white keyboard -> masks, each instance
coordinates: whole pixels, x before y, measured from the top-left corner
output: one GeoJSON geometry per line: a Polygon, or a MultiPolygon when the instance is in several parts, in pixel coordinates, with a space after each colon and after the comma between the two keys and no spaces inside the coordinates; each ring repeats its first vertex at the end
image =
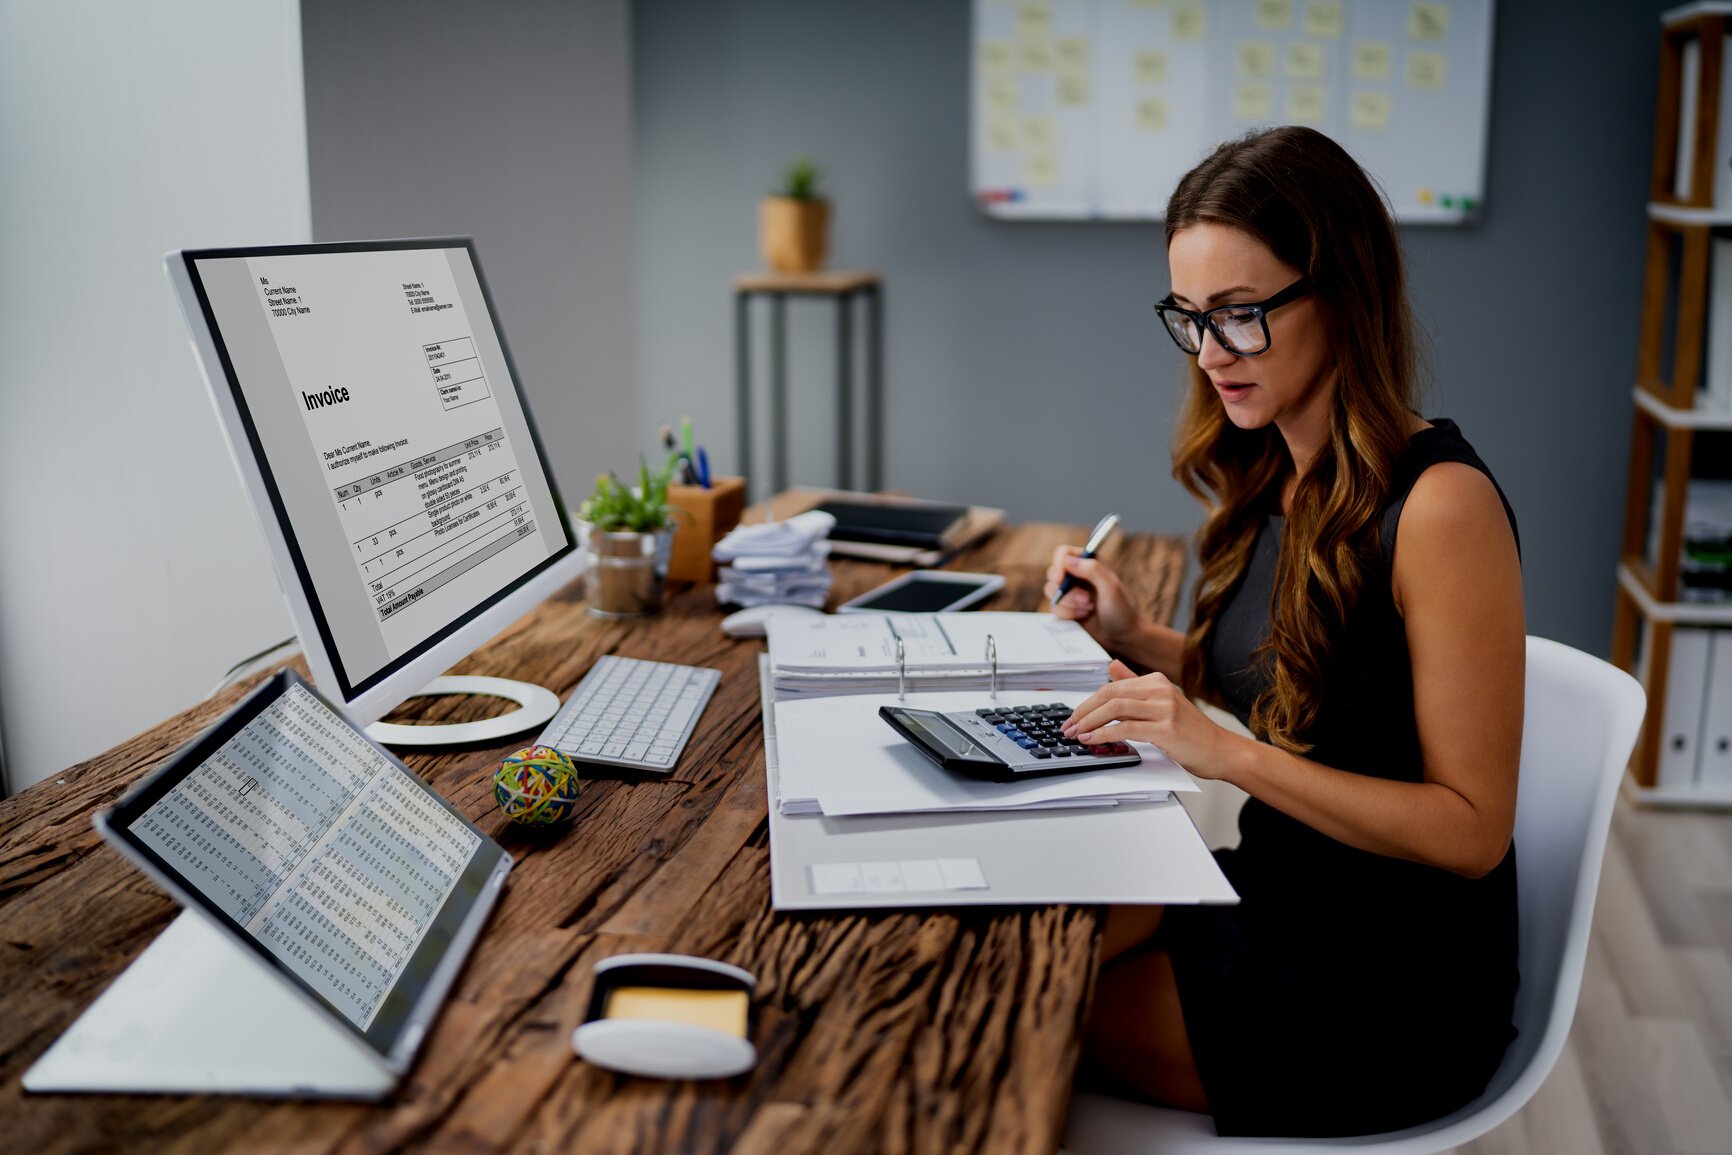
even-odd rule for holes
{"type": "Polygon", "coordinates": [[[671,771],[722,675],[715,669],[605,655],[599,658],[540,736],[536,744],[552,746],[576,760],[654,771],[671,771]]]}

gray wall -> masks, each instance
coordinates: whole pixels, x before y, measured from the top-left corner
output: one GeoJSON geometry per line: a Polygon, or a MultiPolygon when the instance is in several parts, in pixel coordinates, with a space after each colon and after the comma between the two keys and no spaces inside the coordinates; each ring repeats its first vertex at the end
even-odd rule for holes
{"type": "Polygon", "coordinates": [[[203,382],[164,269],[163,254],[175,248],[309,239],[298,14],[294,3],[236,4],[226,0],[79,0],[66,3],[0,3],[0,435],[0,700],[12,786],[22,789],[135,734],[202,698],[230,665],[292,633],[270,562],[203,382]]]}
{"type": "Polygon", "coordinates": [[[631,19],[629,0],[511,0],[482,4],[459,0],[306,0],[302,15],[313,236],[317,240],[439,235],[472,235],[560,488],[572,508],[586,495],[597,471],[634,463],[636,436],[632,236],[631,19]]]}
{"type": "MultiPolygon", "coordinates": [[[[808,0],[639,0],[635,12],[638,315],[643,426],[690,412],[724,468],[733,467],[731,275],[757,266],[755,204],[791,158],[809,152],[825,166],[835,206],[831,267],[881,269],[887,292],[886,484],[925,495],[1005,505],[1014,518],[1089,522],[1111,506],[1136,530],[1189,531],[1199,511],[1168,475],[1170,423],[1182,368],[1148,308],[1168,290],[1159,226],[1119,224],[1004,224],[983,217],[967,199],[969,6],[964,0],[813,3],[808,0]]],[[[1456,418],[1504,485],[1522,523],[1530,630],[1602,654],[1608,647],[1631,403],[1657,56],[1659,3],[1506,0],[1498,5],[1485,221],[1475,228],[1405,228],[1416,309],[1435,338],[1436,383],[1425,412],[1456,418]]],[[[830,483],[831,320],[822,305],[791,305],[795,482],[830,483]]]]}

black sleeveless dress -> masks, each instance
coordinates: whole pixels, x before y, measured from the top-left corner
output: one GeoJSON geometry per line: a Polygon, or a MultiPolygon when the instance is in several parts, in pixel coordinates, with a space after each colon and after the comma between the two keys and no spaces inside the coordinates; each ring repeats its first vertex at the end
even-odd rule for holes
{"type": "MultiPolygon", "coordinates": [[[[1345,1136],[1394,1130],[1440,1117],[1480,1094],[1516,1033],[1511,1021],[1517,974],[1516,850],[1480,880],[1349,847],[1253,798],[1240,813],[1241,846],[1216,857],[1242,899],[1237,907],[1169,907],[1160,940],[1171,952],[1187,1030],[1218,1132],[1225,1135],[1345,1136]]],[[[1396,526],[1411,486],[1426,468],[1439,462],[1463,462],[1491,475],[1451,421],[1441,420],[1411,437],[1381,522],[1381,565],[1368,582],[1334,655],[1308,758],[1367,776],[1418,782],[1423,776],[1413,704],[1411,661],[1390,584],[1396,526]]],[[[1231,709],[1243,722],[1268,679],[1253,654],[1269,636],[1271,595],[1284,518],[1271,514],[1260,532],[1247,573],[1216,625],[1210,663],[1231,709]]]]}

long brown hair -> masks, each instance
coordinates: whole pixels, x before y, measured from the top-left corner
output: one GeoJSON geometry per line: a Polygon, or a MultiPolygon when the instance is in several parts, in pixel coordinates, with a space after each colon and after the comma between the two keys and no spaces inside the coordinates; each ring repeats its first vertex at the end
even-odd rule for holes
{"type": "MultiPolygon", "coordinates": [[[[1421,368],[1396,231],[1376,187],[1346,151],[1321,132],[1282,126],[1223,144],[1181,180],[1167,208],[1165,231],[1169,246],[1175,233],[1203,222],[1227,226],[1252,236],[1310,279],[1325,330],[1334,381],[1329,440],[1296,483],[1277,565],[1270,641],[1260,655],[1270,671],[1270,684],[1252,708],[1251,728],[1276,745],[1300,753],[1310,748],[1304,737],[1316,719],[1332,647],[1364,588],[1376,556],[1379,513],[1387,499],[1396,462],[1407,444],[1421,368]]],[[[1242,430],[1233,425],[1207,376],[1192,360],[1190,386],[1175,436],[1173,475],[1209,509],[1197,538],[1200,569],[1181,665],[1187,691],[1220,700],[1206,656],[1217,619],[1245,573],[1263,516],[1278,509],[1282,489],[1296,468],[1276,427],[1242,430]]]]}

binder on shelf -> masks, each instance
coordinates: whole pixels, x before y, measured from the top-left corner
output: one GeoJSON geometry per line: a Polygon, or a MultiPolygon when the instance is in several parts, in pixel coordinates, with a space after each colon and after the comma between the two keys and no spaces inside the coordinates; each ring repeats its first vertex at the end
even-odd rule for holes
{"type": "MultiPolygon", "coordinates": [[[[1732,238],[1716,236],[1712,239],[1706,368],[1704,381],[1696,399],[1698,407],[1732,412],[1732,238]]],[[[1732,173],[1719,184],[1732,190],[1732,173]]]]}
{"type": "MultiPolygon", "coordinates": [[[[1701,45],[1700,38],[1692,38],[1682,45],[1679,130],[1673,192],[1681,203],[1689,200],[1694,176],[1695,140],[1700,112],[1699,107],[1701,45]]],[[[1732,213],[1732,105],[1732,77],[1726,76],[1723,63],[1716,140],[1712,156],[1715,169],[1712,181],[1714,210],[1719,213],[1732,213]]],[[[1732,37],[1728,37],[1723,62],[1732,64],[1732,37]]]]}
{"type": "Polygon", "coordinates": [[[1697,782],[1698,758],[1703,721],[1712,631],[1705,629],[1678,628],[1673,631],[1665,697],[1657,781],[1662,788],[1694,788],[1697,782]]]}
{"type": "Polygon", "coordinates": [[[1704,699],[1703,720],[1699,742],[1697,786],[1732,791],[1732,630],[1720,629],[1711,631],[1710,662],[1704,699]]]}

